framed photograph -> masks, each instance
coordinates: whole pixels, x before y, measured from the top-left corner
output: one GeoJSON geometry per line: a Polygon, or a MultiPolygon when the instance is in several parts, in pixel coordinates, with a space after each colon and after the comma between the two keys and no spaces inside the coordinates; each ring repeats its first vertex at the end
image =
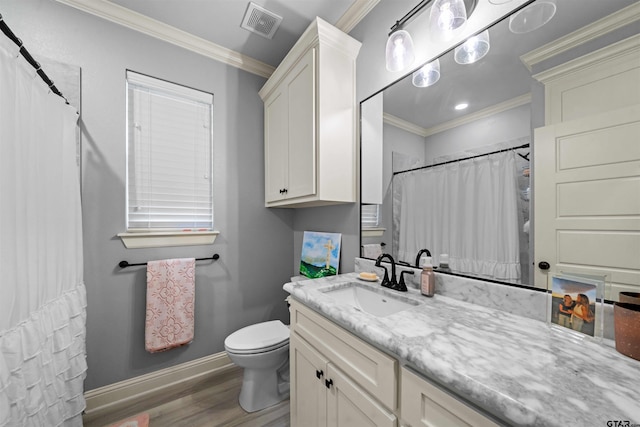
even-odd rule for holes
{"type": "Polygon", "coordinates": [[[340,233],[326,233],[322,232],[304,231],[300,269],[300,273],[305,276],[311,278],[316,278],[329,276],[337,274],[339,266],[341,235],[340,233]]]}
{"type": "Polygon", "coordinates": [[[605,277],[587,276],[560,273],[551,276],[551,285],[549,319],[551,324],[593,337],[602,337],[602,330],[603,296],[605,277]]]}

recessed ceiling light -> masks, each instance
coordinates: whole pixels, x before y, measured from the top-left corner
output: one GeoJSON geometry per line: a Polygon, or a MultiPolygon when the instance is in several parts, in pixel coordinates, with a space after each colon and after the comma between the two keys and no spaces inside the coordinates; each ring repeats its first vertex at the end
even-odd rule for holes
{"type": "Polygon", "coordinates": [[[458,104],[454,107],[456,111],[457,110],[463,110],[467,108],[468,107],[468,103],[461,103],[459,104],[458,104]]]}

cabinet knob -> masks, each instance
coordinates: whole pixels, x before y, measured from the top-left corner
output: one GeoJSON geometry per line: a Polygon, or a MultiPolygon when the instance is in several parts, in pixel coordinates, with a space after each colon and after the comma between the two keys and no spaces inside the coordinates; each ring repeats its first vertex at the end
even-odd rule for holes
{"type": "Polygon", "coordinates": [[[329,390],[333,384],[333,383],[332,379],[328,379],[330,380],[325,380],[325,385],[329,390]]]}
{"type": "Polygon", "coordinates": [[[549,263],[545,261],[541,261],[538,265],[538,267],[542,270],[548,270],[550,268],[550,264],[549,263]]]}
{"type": "Polygon", "coordinates": [[[323,371],[321,370],[316,370],[316,375],[319,380],[323,375],[323,371]]]}

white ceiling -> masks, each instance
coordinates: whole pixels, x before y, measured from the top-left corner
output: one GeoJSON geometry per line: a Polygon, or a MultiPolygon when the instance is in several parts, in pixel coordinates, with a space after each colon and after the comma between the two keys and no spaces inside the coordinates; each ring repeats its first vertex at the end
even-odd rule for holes
{"type": "Polygon", "coordinates": [[[270,65],[276,67],[315,17],[317,16],[334,25],[354,3],[368,3],[363,1],[347,0],[253,0],[254,3],[284,18],[281,25],[271,40],[241,28],[242,20],[249,4],[249,0],[111,0],[111,2],[214,43],[270,65]]]}

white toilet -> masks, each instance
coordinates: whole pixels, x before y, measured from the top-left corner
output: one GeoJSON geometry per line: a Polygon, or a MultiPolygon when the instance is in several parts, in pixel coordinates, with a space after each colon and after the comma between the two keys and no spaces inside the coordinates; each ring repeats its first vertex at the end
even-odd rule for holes
{"type": "Polygon", "coordinates": [[[247,326],[229,335],[224,342],[225,348],[231,360],[237,365],[244,368],[243,382],[239,398],[240,405],[246,412],[254,412],[273,405],[289,397],[289,328],[279,320],[274,320],[247,326]]]}

